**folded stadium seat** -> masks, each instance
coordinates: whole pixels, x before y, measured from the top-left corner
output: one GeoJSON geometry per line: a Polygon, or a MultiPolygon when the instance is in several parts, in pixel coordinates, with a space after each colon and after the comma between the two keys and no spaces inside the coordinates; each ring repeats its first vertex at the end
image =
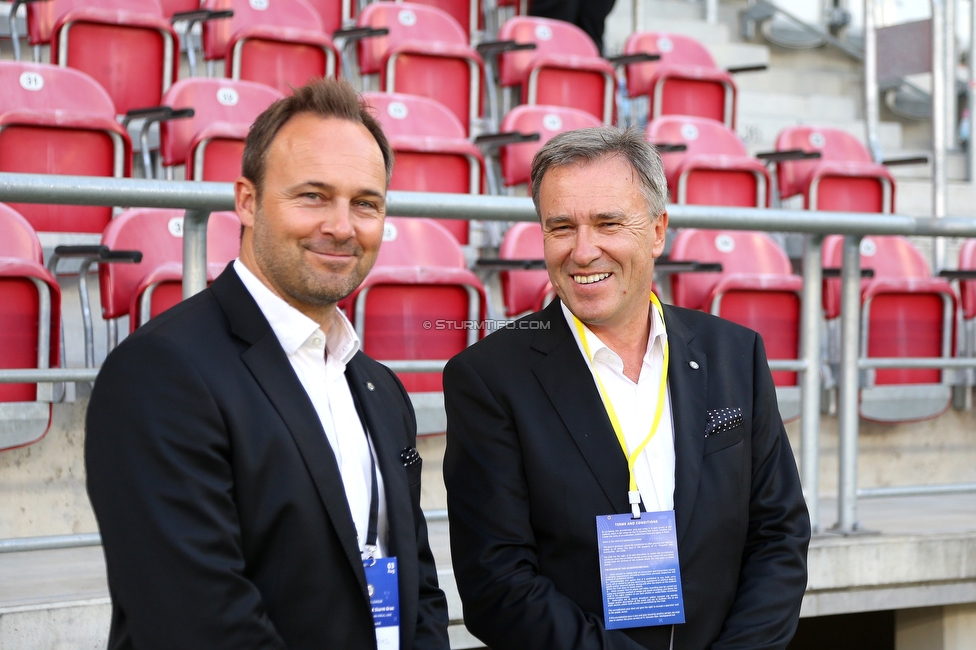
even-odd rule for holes
{"type": "Polygon", "coordinates": [[[731,129],[735,128],[736,85],[730,73],[717,67],[709,51],[695,39],[684,35],[661,32],[639,32],[628,37],[624,49],[624,55],[644,53],[661,56],[658,61],[635,63],[626,66],[627,91],[630,97],[646,96],[649,100],[648,121],[670,114],[706,117],[722,122],[731,129]]]}
{"type": "Polygon", "coordinates": [[[748,155],[745,145],[733,131],[720,122],[707,118],[688,116],[665,115],[649,123],[646,128],[646,139],[660,147],[672,201],[683,204],[756,207],[766,207],[770,185],[768,173],[763,163],[748,155]],[[668,151],[682,146],[684,150],[668,151]]]}
{"type": "Polygon", "coordinates": [[[535,44],[535,49],[502,52],[499,56],[499,85],[503,87],[521,87],[521,104],[542,104],[578,108],[595,116],[608,125],[614,123],[614,95],[616,87],[615,71],[612,65],[600,56],[596,45],[582,29],[563,21],[535,17],[517,16],[510,19],[500,28],[498,38],[502,41],[514,41],[520,44],[535,44]]]}
{"type": "Polygon", "coordinates": [[[162,96],[177,77],[179,65],[179,40],[170,23],[164,16],[158,0],[101,0],[94,6],[85,0],[48,0],[54,7],[55,20],[51,40],[51,61],[59,66],[77,69],[90,75],[105,88],[114,103],[117,113],[123,114],[132,109],[159,105],[162,96]]]}
{"type": "Polygon", "coordinates": [[[892,176],[884,166],[873,162],[870,154],[856,137],[837,129],[806,126],[784,128],[777,137],[776,150],[800,150],[820,153],[821,157],[815,160],[783,161],[776,163],[780,198],[785,198],[803,194],[805,209],[814,210],[893,213],[895,184],[892,176]]]}
{"type": "MultiPolygon", "coordinates": [[[[553,291],[547,271],[543,270],[504,270],[499,273],[502,295],[506,316],[512,318],[536,311],[542,308],[553,291]]],[[[510,260],[544,260],[543,235],[540,223],[530,222],[518,222],[507,230],[502,240],[498,255],[499,259],[510,260]]]]}
{"type": "MultiPolygon", "coordinates": [[[[475,35],[483,28],[482,4],[481,0],[412,0],[416,4],[435,7],[449,14],[464,31],[469,43],[473,43],[475,35]]],[[[403,0],[397,0],[401,5],[403,0]]]]}
{"type": "Polygon", "coordinates": [[[480,125],[482,59],[469,45],[463,29],[449,14],[435,7],[412,3],[373,2],[366,7],[356,20],[359,27],[389,29],[388,35],[365,38],[358,42],[359,67],[362,75],[379,75],[378,88],[385,92],[397,92],[431,98],[445,105],[465,126],[467,136],[480,125]]]}
{"type": "MultiPolygon", "coordinates": [[[[131,171],[131,143],[128,135],[116,120],[116,109],[106,91],[91,77],[79,71],[45,64],[0,61],[0,153],[0,171],[7,172],[117,177],[129,176],[131,171]]],[[[100,233],[112,217],[112,207],[29,204],[12,204],[13,208],[22,214],[37,231],[100,233]]]]}
{"type": "Polygon", "coordinates": [[[600,119],[582,110],[557,106],[533,105],[515,107],[503,117],[500,127],[502,132],[516,132],[526,134],[538,133],[540,137],[538,141],[505,145],[500,148],[499,155],[503,184],[507,187],[529,183],[532,158],[541,147],[557,134],[576,129],[602,126],[600,119]]]}
{"type": "MultiPolygon", "coordinates": [[[[59,366],[60,290],[54,276],[43,266],[41,245],[30,223],[14,209],[0,202],[0,369],[50,368],[59,366]]],[[[0,384],[0,450],[26,445],[39,440],[49,428],[51,418],[52,384],[0,384]]]]}
{"type": "MultiPolygon", "coordinates": [[[[799,348],[802,278],[794,274],[786,253],[765,233],[759,232],[693,229],[680,229],[675,236],[670,255],[671,261],[691,261],[722,264],[722,271],[717,273],[674,273],[671,277],[673,303],[677,306],[701,310],[753,329],[762,335],[768,359],[799,359],[799,348]]],[[[794,419],[800,414],[800,390],[797,372],[777,371],[772,373],[781,414],[785,422],[794,419]]]]}
{"type": "MultiPolygon", "coordinates": [[[[363,343],[364,352],[377,360],[447,360],[479,339],[484,332],[481,327],[486,309],[485,291],[480,280],[466,268],[464,255],[459,243],[447,229],[432,219],[387,217],[382,245],[376,264],[364,281],[341,305],[348,313],[363,343]]],[[[399,377],[408,391],[414,393],[443,392],[441,373],[400,373],[399,377]]]]}
{"type": "MultiPolygon", "coordinates": [[[[440,103],[427,98],[399,93],[365,92],[362,96],[374,110],[395,153],[395,164],[389,190],[475,194],[481,193],[484,161],[481,151],[465,138],[465,128],[453,113],[440,103]]],[[[437,220],[464,245],[470,242],[468,220],[437,220]]]]}
{"type": "MultiPolygon", "coordinates": [[[[135,250],[143,253],[141,262],[120,264],[99,263],[99,275],[102,315],[106,321],[129,315],[130,331],[182,300],[183,211],[168,209],[131,209],[116,217],[105,230],[101,243],[112,251],[135,250]]],[[[239,253],[240,221],[234,212],[215,212],[210,215],[207,232],[208,282],[212,281],[239,253]]]]}
{"type": "Polygon", "coordinates": [[[313,78],[335,77],[339,68],[339,54],[329,35],[324,32],[321,17],[305,0],[204,0],[202,8],[212,11],[233,10],[233,17],[204,22],[202,35],[204,58],[207,62],[225,58],[225,77],[254,81],[267,84],[288,95],[293,87],[300,87],[313,78]]]}
{"type": "Polygon", "coordinates": [[[163,121],[160,128],[160,152],[163,166],[169,170],[178,165],[185,165],[186,180],[234,182],[240,175],[244,141],[251,125],[260,113],[283,95],[272,87],[254,82],[223,79],[192,77],[177,81],[163,99],[163,104],[174,109],[193,108],[193,117],[163,121]]]}
{"type": "MultiPolygon", "coordinates": [[[[867,236],[862,239],[860,250],[861,269],[873,271],[873,277],[861,280],[861,357],[951,357],[953,352],[956,294],[947,280],[933,277],[923,256],[906,238],[898,236],[867,236]]],[[[877,369],[868,374],[873,375],[860,390],[860,416],[868,420],[886,423],[910,422],[938,416],[948,408],[951,398],[951,386],[942,383],[942,371],[938,369],[877,369]]],[[[824,280],[823,303],[828,324],[829,348],[838,350],[841,280],[835,278],[824,280]]],[[[843,236],[829,236],[823,241],[823,268],[837,268],[842,265],[843,236]]],[[[833,363],[838,361],[836,353],[831,353],[833,363]]]]}

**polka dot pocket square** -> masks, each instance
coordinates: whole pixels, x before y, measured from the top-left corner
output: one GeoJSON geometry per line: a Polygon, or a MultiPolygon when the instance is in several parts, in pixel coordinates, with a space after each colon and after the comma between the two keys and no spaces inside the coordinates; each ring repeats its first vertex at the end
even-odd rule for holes
{"type": "Polygon", "coordinates": [[[729,407],[724,409],[708,410],[706,413],[707,420],[704,434],[706,438],[712,435],[720,434],[733,429],[741,425],[743,421],[743,413],[741,407],[729,407]]]}

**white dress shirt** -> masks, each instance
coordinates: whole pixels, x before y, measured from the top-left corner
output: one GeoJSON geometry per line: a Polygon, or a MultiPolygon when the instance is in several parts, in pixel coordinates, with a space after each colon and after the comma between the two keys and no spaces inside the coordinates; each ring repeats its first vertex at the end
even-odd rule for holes
{"type": "MultiPolygon", "coordinates": [[[[599,376],[619,420],[630,453],[642,443],[650,431],[657,405],[664,358],[663,353],[667,335],[661,315],[648,302],[651,321],[647,347],[636,384],[625,375],[623,360],[584,325],[586,341],[592,356],[592,363],[588,362],[595,385],[599,376]]],[[[638,457],[634,467],[636,481],[645,510],[649,512],[674,510],[674,478],[675,466],[674,435],[670,395],[668,389],[664,392],[665,402],[657,432],[638,457]]],[[[583,357],[587,357],[574,322],[574,317],[565,304],[561,303],[563,313],[583,357]]]]}
{"type": "MultiPolygon", "coordinates": [[[[339,467],[347,500],[357,531],[360,550],[364,550],[367,537],[371,492],[371,449],[345,376],[346,365],[360,348],[360,341],[351,324],[341,310],[336,309],[328,337],[322,331],[318,324],[271,291],[238,258],[234,264],[235,270],[271,326],[316,411],[339,467]]],[[[376,470],[379,505],[377,558],[387,555],[388,519],[383,481],[378,464],[376,470]]]]}

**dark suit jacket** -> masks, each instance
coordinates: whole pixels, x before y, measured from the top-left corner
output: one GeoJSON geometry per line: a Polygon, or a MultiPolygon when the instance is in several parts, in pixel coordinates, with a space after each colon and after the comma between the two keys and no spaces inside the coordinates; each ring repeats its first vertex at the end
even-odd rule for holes
{"type": "MultiPolygon", "coordinates": [[[[109,648],[228,649],[258,648],[373,649],[376,643],[357,536],[333,453],[317,415],[271,327],[231,266],[209,288],[143,326],[109,355],[96,381],[87,416],[86,457],[89,492],[103,538],[113,610],[109,648]]],[[[401,648],[448,648],[446,599],[439,589],[420,504],[420,463],[405,469],[399,453],[415,444],[415,418],[403,386],[388,369],[359,352],[347,366],[346,377],[362,413],[383,476],[388,507],[390,554],[399,557],[401,648]]]]}
{"type": "MultiPolygon", "coordinates": [[[[448,439],[444,470],[448,493],[453,563],[467,627],[494,650],[517,649],[668,648],[671,626],[612,631],[604,629],[595,517],[628,511],[628,468],[585,361],[556,302],[519,322],[516,328],[498,331],[452,359],[444,373],[448,439]]],[[[675,437],[675,512],[686,622],[675,627],[675,650],[784,648],[794,633],[806,580],[806,553],[811,529],[795,465],[779,413],[761,339],[755,332],[702,313],[664,306],[670,353],[669,381],[675,437]],[[743,425],[705,438],[706,411],[741,406],[743,425]]]]}

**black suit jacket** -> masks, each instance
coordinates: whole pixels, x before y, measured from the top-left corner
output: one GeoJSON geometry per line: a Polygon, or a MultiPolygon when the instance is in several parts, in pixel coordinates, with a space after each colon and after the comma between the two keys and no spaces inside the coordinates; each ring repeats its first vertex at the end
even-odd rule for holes
{"type": "MultiPolygon", "coordinates": [[[[609,631],[604,629],[595,517],[628,511],[628,468],[585,361],[556,301],[544,310],[519,321],[514,328],[498,331],[452,359],[444,373],[448,439],[445,466],[453,560],[467,628],[494,649],[669,648],[671,626],[609,631]]],[[[784,648],[794,633],[806,580],[806,552],[811,529],[795,465],[779,413],[761,339],[755,332],[702,313],[664,306],[670,353],[669,381],[675,437],[675,513],[686,623],[675,627],[675,650],[784,648]],[[740,406],[743,425],[705,438],[706,411],[740,406]]]]}
{"type": "MultiPolygon", "coordinates": [[[[89,492],[103,538],[113,610],[109,648],[228,649],[256,648],[373,649],[376,643],[357,537],[336,461],[316,412],[268,322],[231,266],[209,288],[143,326],[109,355],[96,381],[87,416],[86,455],[89,492]]],[[[374,446],[388,503],[389,553],[399,558],[401,648],[448,648],[446,600],[438,585],[420,504],[420,463],[405,469],[399,453],[415,444],[415,418],[403,386],[388,369],[359,352],[347,366],[346,376],[374,446]]]]}

